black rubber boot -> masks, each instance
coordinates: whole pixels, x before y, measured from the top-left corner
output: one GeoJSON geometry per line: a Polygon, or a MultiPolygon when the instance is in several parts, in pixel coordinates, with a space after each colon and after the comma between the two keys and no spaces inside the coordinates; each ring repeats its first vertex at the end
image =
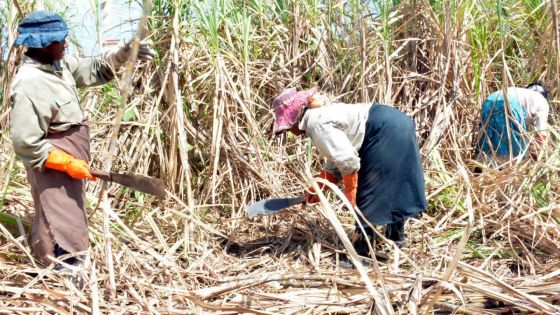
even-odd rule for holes
{"type": "MultiPolygon", "coordinates": [[[[84,287],[84,281],[82,273],[83,272],[85,256],[80,255],[79,256],[66,258],[67,259],[62,260],[64,263],[82,269],[82,271],[78,271],[70,269],[66,267],[61,264],[57,264],[54,269],[57,272],[66,277],[66,279],[72,283],[77,289],[82,290],[84,287]]],[[[55,243],[54,253],[55,257],[59,258],[59,257],[70,253],[68,252],[56,244],[55,243]]]]}
{"type": "Polygon", "coordinates": [[[356,231],[359,235],[359,237],[353,244],[354,247],[358,255],[366,257],[370,257],[370,252],[368,243],[372,244],[372,247],[376,245],[374,245],[374,241],[376,238],[375,233],[369,227],[365,227],[364,229],[366,233],[365,236],[362,232],[361,229],[357,228],[356,231]]]}
{"type": "MultiPolygon", "coordinates": [[[[368,241],[374,250],[375,257],[380,261],[385,261],[388,259],[387,255],[375,251],[375,243],[376,237],[374,232],[369,227],[365,227],[364,229],[366,233],[365,236],[358,227],[355,231],[359,234],[359,238],[353,242],[353,246],[359,256],[371,258],[371,252],[369,248],[368,241]]],[[[354,264],[348,255],[341,255],[340,258],[340,266],[344,268],[354,268],[354,264]]],[[[362,263],[366,266],[371,266],[371,261],[365,259],[361,259],[362,263]]]]}
{"type": "MultiPolygon", "coordinates": [[[[57,244],[55,244],[54,251],[54,256],[57,258],[64,255],[69,254],[69,253],[57,244]]],[[[77,259],[76,257],[72,257],[62,260],[62,261],[67,264],[72,265],[76,264],[78,260],[77,259]]],[[[63,268],[60,266],[58,266],[54,269],[58,269],[63,268]]]]}
{"type": "Polygon", "coordinates": [[[405,221],[399,221],[401,222],[396,222],[391,224],[387,224],[385,230],[385,237],[395,242],[395,243],[398,247],[402,247],[406,245],[406,236],[404,230],[405,221]]]}

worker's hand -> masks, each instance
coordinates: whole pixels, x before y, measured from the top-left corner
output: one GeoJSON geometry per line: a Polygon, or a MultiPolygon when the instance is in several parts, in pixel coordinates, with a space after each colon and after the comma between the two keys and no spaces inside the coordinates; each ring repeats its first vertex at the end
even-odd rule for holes
{"type": "Polygon", "coordinates": [[[541,145],[547,144],[547,140],[548,138],[546,134],[544,133],[537,133],[535,136],[536,142],[541,145]]]}
{"type": "MultiPolygon", "coordinates": [[[[306,200],[305,204],[311,204],[319,202],[319,198],[315,191],[313,187],[310,187],[306,192],[306,200]]],[[[318,177],[326,180],[336,185],[338,181],[336,177],[332,174],[324,170],[322,170],[319,175],[318,177]]],[[[322,183],[318,183],[318,185],[322,192],[329,188],[326,184],[322,183]]]]}
{"type": "Polygon", "coordinates": [[[139,49],[137,58],[140,60],[144,61],[153,60],[156,54],[156,51],[152,49],[153,45],[153,41],[150,39],[145,39],[139,42],[139,49]]]}
{"type": "Polygon", "coordinates": [[[67,166],[66,173],[75,179],[87,179],[91,181],[95,180],[95,179],[91,174],[89,171],[89,167],[88,163],[83,160],[79,159],[71,159],[68,164],[67,166]]]}
{"type": "Polygon", "coordinates": [[[317,108],[325,106],[331,103],[329,97],[323,94],[319,93],[315,93],[310,97],[308,99],[307,107],[312,108],[317,108]]]}
{"type": "Polygon", "coordinates": [[[352,205],[352,206],[356,207],[356,199],[358,183],[358,173],[356,172],[349,175],[344,175],[342,176],[342,180],[344,184],[344,191],[345,195],[352,205]]]}
{"type": "MultiPolygon", "coordinates": [[[[127,43],[112,50],[107,53],[106,58],[107,62],[116,70],[120,68],[129,58],[132,51],[132,40],[127,43]]],[[[146,39],[141,41],[140,40],[138,53],[137,58],[143,61],[152,60],[155,56],[156,52],[152,49],[153,41],[149,39],[146,39]]]]}
{"type": "Polygon", "coordinates": [[[49,153],[44,165],[47,168],[60,171],[65,172],[70,176],[75,179],[81,180],[82,179],[95,180],[95,176],[94,178],[89,171],[88,163],[81,159],[78,159],[67,153],[59,149],[53,148],[49,153]]]}

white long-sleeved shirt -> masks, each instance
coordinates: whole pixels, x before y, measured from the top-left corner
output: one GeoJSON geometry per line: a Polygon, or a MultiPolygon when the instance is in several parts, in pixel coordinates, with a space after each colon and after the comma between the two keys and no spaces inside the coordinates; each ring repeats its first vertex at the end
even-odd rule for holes
{"type": "Polygon", "coordinates": [[[352,174],[360,169],[360,159],[358,152],[362,146],[371,103],[348,104],[342,103],[333,103],[333,104],[317,108],[312,108],[306,110],[298,126],[300,130],[305,131],[306,135],[311,138],[321,155],[327,159],[327,163],[324,168],[335,176],[352,174]]]}
{"type": "Polygon", "coordinates": [[[545,133],[549,127],[547,122],[549,110],[549,105],[546,99],[541,93],[524,88],[511,87],[507,89],[508,96],[517,98],[521,106],[525,109],[526,115],[526,123],[532,125],[537,132],[541,133],[545,133]]]}

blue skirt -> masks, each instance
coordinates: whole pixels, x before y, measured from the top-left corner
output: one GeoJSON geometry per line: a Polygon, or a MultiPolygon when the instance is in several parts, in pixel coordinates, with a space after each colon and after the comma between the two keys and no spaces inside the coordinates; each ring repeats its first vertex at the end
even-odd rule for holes
{"type": "Polygon", "coordinates": [[[509,110],[507,112],[504,100],[503,92],[498,91],[489,95],[485,100],[482,106],[480,133],[477,151],[482,152],[487,155],[492,156],[505,156],[510,154],[510,143],[512,156],[517,156],[525,151],[527,144],[521,133],[526,129],[525,116],[526,118],[525,110],[516,97],[512,95],[508,95],[509,110]],[[505,114],[509,111],[509,116],[505,114]]]}
{"type": "Polygon", "coordinates": [[[396,109],[385,105],[373,104],[370,110],[363,143],[359,151],[361,163],[358,175],[357,205],[369,222],[375,225],[382,224],[390,224],[400,222],[423,211],[427,208],[424,187],[424,180],[414,123],[408,116],[396,109]]]}

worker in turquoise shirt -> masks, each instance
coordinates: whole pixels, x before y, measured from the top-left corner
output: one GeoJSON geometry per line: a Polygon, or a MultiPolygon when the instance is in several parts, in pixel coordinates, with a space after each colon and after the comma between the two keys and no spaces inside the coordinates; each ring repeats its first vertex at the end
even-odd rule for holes
{"type": "Polygon", "coordinates": [[[506,91],[507,99],[504,95],[504,90],[499,90],[489,95],[482,104],[481,122],[478,142],[476,148],[476,159],[493,167],[498,167],[513,159],[525,156],[530,142],[534,139],[538,143],[543,144],[547,142],[548,136],[548,121],[549,105],[547,100],[549,91],[540,83],[534,83],[524,88],[509,87],[506,91]],[[532,126],[532,131],[527,127],[532,126]]]}

